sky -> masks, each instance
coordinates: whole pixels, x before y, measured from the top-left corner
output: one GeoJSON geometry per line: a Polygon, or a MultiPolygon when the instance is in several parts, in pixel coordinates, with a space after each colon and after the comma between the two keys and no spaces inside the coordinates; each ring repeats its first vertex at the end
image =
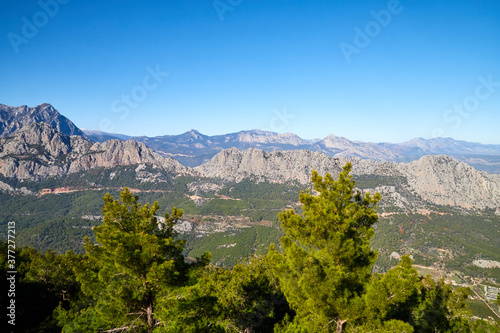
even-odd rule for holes
{"type": "Polygon", "coordinates": [[[0,0],[0,103],[15,106],[49,103],[81,128],[133,135],[174,135],[195,129],[208,136],[255,129],[294,133],[305,139],[322,138],[330,134],[354,140],[376,142],[401,142],[416,138],[451,137],[455,139],[490,144],[500,144],[500,0],[443,1],[429,0],[372,1],[332,0],[303,1],[289,0],[164,0],[160,1],[0,0]]]}

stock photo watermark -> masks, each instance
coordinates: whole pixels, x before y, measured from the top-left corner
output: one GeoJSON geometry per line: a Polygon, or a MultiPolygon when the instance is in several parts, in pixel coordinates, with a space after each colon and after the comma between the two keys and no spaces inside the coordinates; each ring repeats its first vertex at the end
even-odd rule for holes
{"type": "Polygon", "coordinates": [[[214,0],[212,4],[221,21],[224,21],[224,16],[226,12],[231,12],[239,5],[244,1],[242,0],[214,0]]]}
{"type": "Polygon", "coordinates": [[[351,63],[353,54],[360,54],[362,49],[366,48],[371,42],[375,38],[382,32],[383,28],[386,28],[391,23],[394,16],[400,14],[404,9],[399,0],[392,0],[387,3],[386,8],[378,11],[370,10],[370,15],[372,16],[373,20],[368,21],[364,26],[362,30],[358,25],[353,28],[355,34],[351,44],[343,41],[339,45],[342,52],[347,63],[351,63]]]}
{"type": "Polygon", "coordinates": [[[10,221],[7,225],[7,264],[8,270],[6,275],[7,283],[7,295],[8,299],[7,310],[7,323],[10,325],[15,326],[16,314],[16,283],[17,277],[16,264],[15,247],[16,229],[16,225],[14,221],[10,221]]]}
{"type": "MultiPolygon", "coordinates": [[[[143,78],[141,84],[134,86],[129,93],[124,93],[118,98],[112,101],[111,108],[112,112],[119,115],[118,119],[122,120],[126,119],[130,114],[130,110],[138,107],[140,102],[144,101],[148,97],[149,93],[157,88],[170,73],[161,71],[160,66],[156,65],[154,69],[150,66],[146,66],[145,70],[147,73],[143,78]]],[[[111,118],[102,118],[99,124],[100,131],[111,132],[114,130],[113,121],[111,118]]]]}
{"type": "Polygon", "coordinates": [[[40,30],[48,24],[51,18],[53,18],[59,13],[60,5],[64,5],[71,1],[69,0],[41,0],[37,3],[40,8],[40,10],[33,14],[31,18],[24,16],[21,19],[23,24],[20,33],[8,32],[7,37],[13,49],[16,54],[20,52],[19,46],[22,44],[26,44],[38,34],[40,30]]]}
{"type": "Polygon", "coordinates": [[[263,129],[264,131],[279,132],[283,132],[286,128],[291,122],[292,119],[296,118],[296,115],[287,112],[287,110],[285,106],[282,111],[277,109],[273,110],[273,112],[274,116],[270,119],[269,123],[269,127],[263,129]]]}
{"type": "MultiPolygon", "coordinates": [[[[478,110],[482,101],[485,101],[491,97],[496,91],[499,86],[500,88],[500,81],[494,81],[491,73],[487,78],[481,76],[477,77],[479,82],[474,90],[474,93],[467,96],[460,103],[456,103],[450,108],[443,113],[443,119],[445,123],[449,124],[452,130],[457,130],[462,124],[464,120],[469,118],[473,113],[478,110]]],[[[432,133],[432,137],[443,137],[445,133],[444,128],[435,128],[432,133]]]]}

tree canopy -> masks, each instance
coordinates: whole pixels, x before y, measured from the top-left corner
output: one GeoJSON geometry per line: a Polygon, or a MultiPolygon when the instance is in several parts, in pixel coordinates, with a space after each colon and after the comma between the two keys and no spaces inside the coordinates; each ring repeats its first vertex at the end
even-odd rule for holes
{"type": "MultiPolygon", "coordinates": [[[[183,254],[185,242],[177,236],[174,226],[182,216],[182,210],[174,208],[162,220],[157,217],[158,204],[139,204],[139,198],[126,188],[116,200],[108,194],[104,198],[102,225],[94,227],[95,241],[85,238],[86,254],[78,255],[71,252],[61,255],[51,251],[43,255],[30,247],[19,251],[20,271],[19,305],[23,311],[33,311],[26,301],[34,294],[37,298],[32,307],[39,307],[44,301],[48,308],[21,324],[22,329],[44,332],[140,332],[395,332],[493,332],[498,328],[483,321],[471,321],[466,301],[471,291],[460,287],[455,288],[441,280],[419,275],[408,255],[402,256],[400,263],[383,274],[373,273],[373,266],[378,254],[369,247],[378,218],[376,210],[381,194],[360,193],[351,175],[351,164],[347,162],[336,179],[330,174],[320,176],[315,170],[312,174],[313,189],[299,194],[302,211],[286,210],[278,215],[284,234],[279,245],[271,245],[268,254],[244,259],[232,268],[215,266],[209,263],[211,254],[206,253],[189,263],[183,254]]],[[[0,258],[2,276],[6,277],[6,258],[4,254],[0,258]]],[[[0,248],[6,249],[7,245],[0,242],[0,248]]]]}
{"type": "Polygon", "coordinates": [[[280,240],[284,250],[283,254],[271,248],[270,254],[273,265],[273,270],[279,279],[281,288],[292,308],[297,312],[296,321],[309,331],[331,331],[333,327],[340,332],[346,322],[355,321],[363,314],[363,293],[370,278],[371,268],[376,259],[376,253],[370,249],[369,239],[375,234],[372,227],[377,220],[376,204],[382,197],[377,193],[372,197],[368,192],[364,196],[358,191],[354,191],[355,184],[350,173],[352,164],[348,163],[339,175],[337,181],[329,173],[323,177],[313,170],[312,180],[317,196],[308,190],[299,196],[303,211],[302,215],[292,210],[288,210],[278,215],[286,235],[280,240]]]}
{"type": "Polygon", "coordinates": [[[83,295],[90,300],[90,305],[81,310],[61,311],[61,318],[66,332],[95,331],[105,330],[109,332],[123,330],[138,332],[151,332],[157,327],[169,324],[158,317],[158,312],[169,313],[168,305],[176,298],[176,290],[187,284],[189,271],[194,266],[186,263],[182,252],[185,241],[175,238],[173,227],[182,215],[182,211],[174,208],[171,214],[166,214],[164,222],[160,223],[155,215],[159,208],[157,203],[141,205],[136,197],[126,188],[120,195],[120,200],[116,200],[108,194],[104,197],[104,205],[102,210],[104,214],[103,224],[94,229],[98,244],[93,244],[87,237],[85,248],[91,264],[90,268],[80,269],[76,268],[76,273],[83,295]]]}

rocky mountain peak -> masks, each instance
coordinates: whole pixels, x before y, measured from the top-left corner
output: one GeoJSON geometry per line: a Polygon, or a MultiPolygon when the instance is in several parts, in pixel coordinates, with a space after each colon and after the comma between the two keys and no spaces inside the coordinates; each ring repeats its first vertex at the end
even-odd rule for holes
{"type": "Polygon", "coordinates": [[[36,123],[27,125],[7,138],[0,138],[0,173],[7,177],[22,179],[33,179],[78,172],[100,167],[109,168],[127,165],[148,164],[176,174],[192,174],[192,171],[172,158],[165,158],[152,150],[142,143],[131,140],[123,141],[115,139],[100,143],[94,143],[76,135],[69,136],[44,123],[36,123]]]}
{"type": "Polygon", "coordinates": [[[351,141],[344,137],[341,137],[330,134],[321,141],[319,142],[327,148],[334,149],[339,149],[341,150],[350,149],[357,146],[356,142],[351,141]]]}
{"type": "Polygon", "coordinates": [[[279,183],[290,181],[295,181],[305,185],[309,183],[312,170],[316,170],[321,174],[329,173],[336,175],[348,160],[352,163],[353,175],[370,175],[405,178],[407,182],[409,190],[431,203],[445,205],[460,206],[466,208],[475,208],[498,207],[500,203],[500,176],[479,171],[470,166],[451,157],[443,155],[426,156],[409,163],[400,163],[362,159],[355,157],[331,157],[321,153],[307,150],[294,150],[266,152],[252,147],[242,152],[234,147],[222,151],[213,157],[209,162],[194,168],[200,175],[211,178],[218,178],[238,182],[246,178],[279,183]]]}
{"type": "Polygon", "coordinates": [[[188,132],[193,138],[198,139],[203,135],[201,133],[194,129],[192,129],[188,132]]]}
{"type": "Polygon", "coordinates": [[[79,135],[87,139],[86,135],[72,122],[67,118],[62,115],[49,103],[43,103],[33,107],[29,107],[25,105],[16,107],[0,104],[0,137],[4,137],[9,135],[29,124],[44,122],[55,128],[62,133],[69,135],[79,135]]]}

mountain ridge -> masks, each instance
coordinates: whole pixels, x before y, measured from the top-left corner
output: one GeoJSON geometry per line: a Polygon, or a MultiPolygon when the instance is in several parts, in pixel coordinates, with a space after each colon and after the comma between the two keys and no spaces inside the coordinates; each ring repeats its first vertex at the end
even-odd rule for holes
{"type": "Polygon", "coordinates": [[[304,149],[320,152],[333,157],[355,157],[383,161],[410,162],[426,155],[449,155],[478,169],[492,173],[500,174],[500,145],[489,145],[446,138],[435,138],[431,139],[415,138],[402,143],[372,142],[352,141],[346,138],[331,134],[322,139],[305,140],[292,133],[280,133],[258,130],[248,130],[220,135],[208,136],[194,129],[178,135],[166,135],[153,137],[143,136],[138,137],[92,130],[81,130],[67,118],[62,115],[51,105],[47,103],[43,103],[32,108],[26,106],[14,107],[0,104],[0,137],[4,137],[30,123],[45,122],[62,132],[69,135],[79,135],[86,139],[98,142],[104,142],[114,138],[122,141],[131,140],[143,143],[164,157],[172,157],[187,167],[195,167],[208,162],[217,154],[223,150],[234,147],[240,150],[256,148],[266,151],[289,150],[297,150],[304,149]]]}
{"type": "Polygon", "coordinates": [[[0,138],[7,136],[27,125],[33,123],[44,122],[52,126],[61,132],[70,135],[78,135],[88,139],[87,135],[75,125],[72,121],[61,114],[49,103],[42,103],[34,107],[29,107],[25,105],[16,107],[0,104],[0,138]]]}
{"type": "MultiPolygon", "coordinates": [[[[233,147],[242,150],[254,147],[267,151],[304,149],[321,152],[329,156],[338,157],[358,157],[368,159],[402,162],[410,162],[426,155],[450,155],[481,170],[493,173],[500,173],[500,145],[483,144],[447,138],[436,138],[430,139],[416,138],[401,143],[373,142],[354,141],[331,134],[322,139],[305,140],[292,133],[281,134],[257,130],[248,130],[220,135],[208,136],[194,130],[177,135],[168,135],[153,137],[142,136],[138,137],[127,136],[127,138],[142,142],[164,156],[172,156],[186,166],[195,167],[207,162],[220,151],[233,147]]],[[[90,132],[86,132],[89,137],[97,141],[104,137],[108,139],[113,136],[109,134],[99,137],[90,132]]]]}
{"type": "Polygon", "coordinates": [[[74,173],[100,167],[107,168],[118,166],[147,163],[164,170],[179,174],[189,174],[191,170],[171,158],[162,156],[152,150],[142,143],[131,140],[123,141],[114,139],[101,143],[95,143],[87,140],[77,135],[70,136],[45,123],[34,123],[26,126],[7,137],[0,139],[0,173],[7,177],[21,179],[35,179],[74,173]]]}
{"type": "Polygon", "coordinates": [[[353,157],[332,157],[318,151],[305,150],[265,151],[254,147],[242,151],[233,147],[219,152],[208,162],[194,168],[186,167],[170,157],[164,157],[142,143],[131,140],[123,141],[114,139],[99,143],[89,141],[77,135],[69,136],[44,123],[34,123],[27,126],[5,138],[0,138],[0,174],[7,178],[16,178],[22,180],[34,180],[61,176],[101,168],[109,169],[122,166],[134,166],[136,179],[151,179],[155,182],[157,171],[164,171],[171,177],[190,176],[200,180],[207,179],[218,179],[223,182],[240,182],[245,179],[275,183],[295,182],[304,185],[308,185],[312,170],[316,170],[321,174],[330,173],[336,175],[344,164],[349,161],[353,164],[353,175],[373,175],[379,177],[388,177],[395,180],[404,179],[404,184],[381,187],[379,190],[401,201],[404,195],[416,195],[433,204],[457,206],[469,209],[476,208],[500,208],[500,176],[479,171],[464,163],[446,155],[426,156],[408,163],[399,163],[392,161],[378,161],[353,157]],[[143,170],[148,164],[153,171],[143,170]]]}

